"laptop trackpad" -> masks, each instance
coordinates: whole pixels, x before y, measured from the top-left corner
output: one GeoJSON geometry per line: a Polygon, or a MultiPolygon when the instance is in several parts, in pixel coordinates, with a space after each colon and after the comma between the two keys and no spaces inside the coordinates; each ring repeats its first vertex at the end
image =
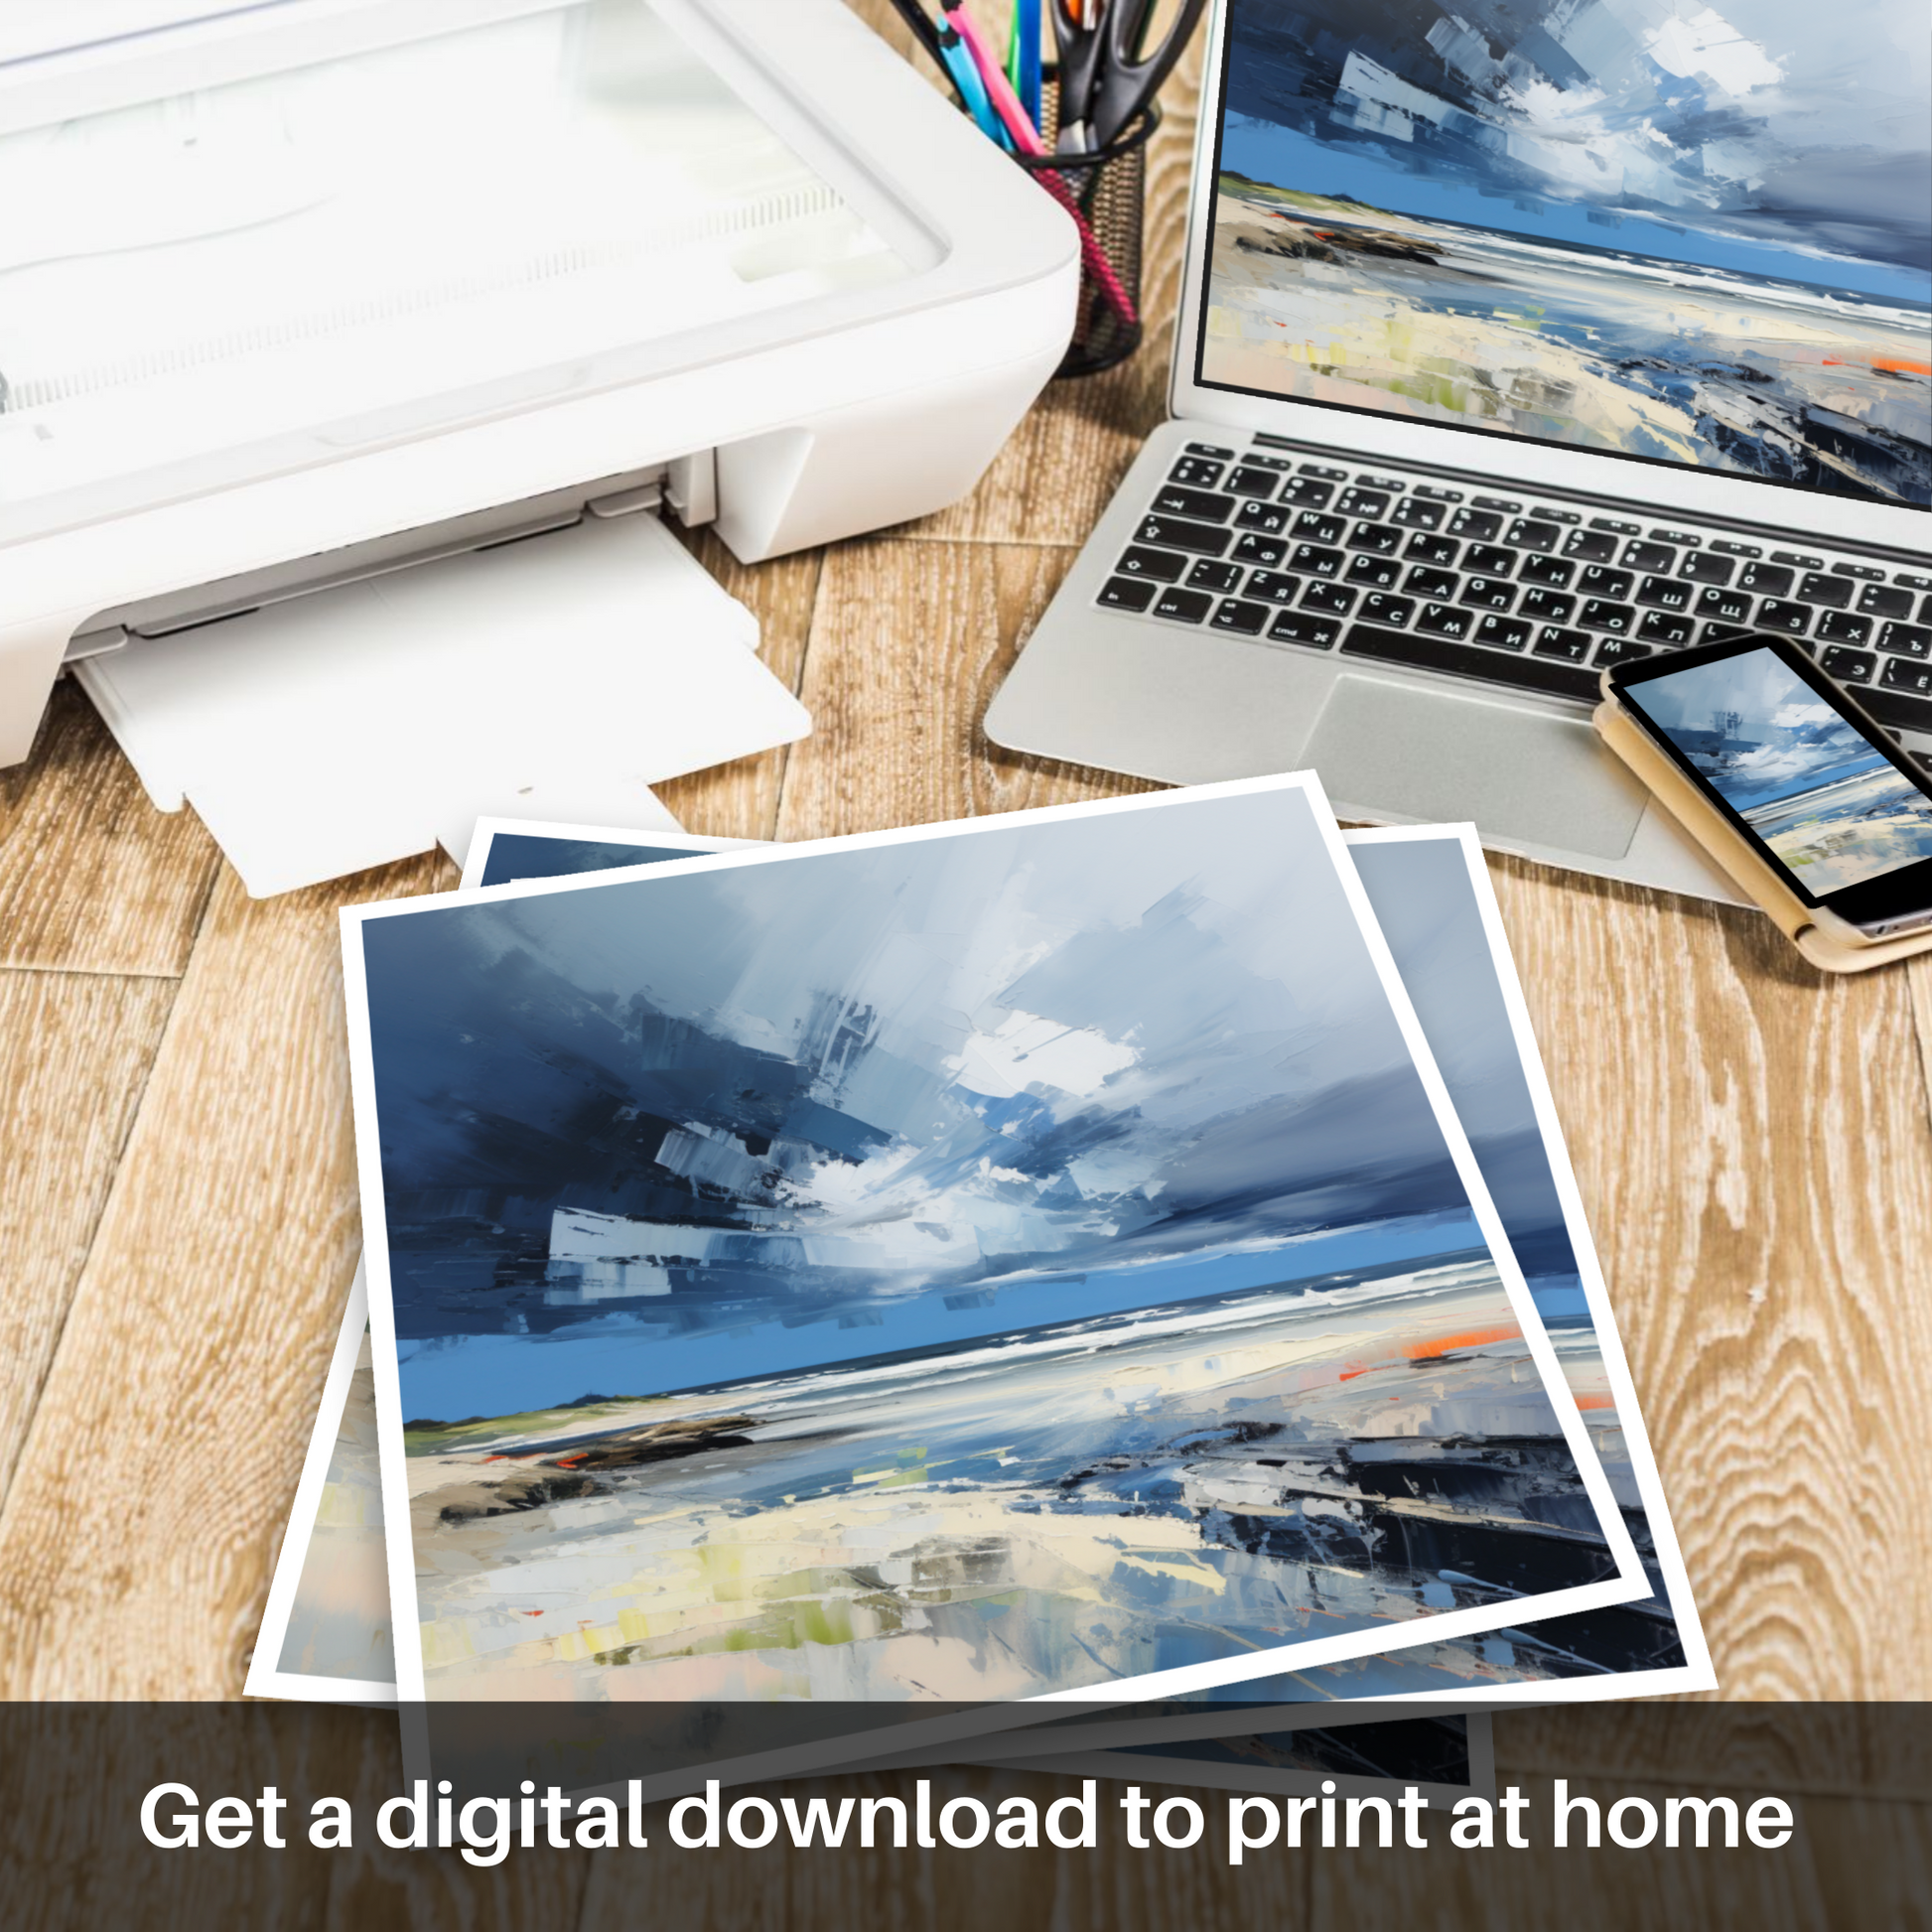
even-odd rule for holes
{"type": "Polygon", "coordinates": [[[1648,793],[1600,744],[1588,723],[1533,714],[1501,704],[1372,677],[1343,675],[1320,715],[1302,761],[1315,768],[1342,817],[1347,806],[1427,821],[1474,820],[1481,832],[1501,839],[1571,850],[1606,860],[1624,856],[1646,808],[1648,793]]]}

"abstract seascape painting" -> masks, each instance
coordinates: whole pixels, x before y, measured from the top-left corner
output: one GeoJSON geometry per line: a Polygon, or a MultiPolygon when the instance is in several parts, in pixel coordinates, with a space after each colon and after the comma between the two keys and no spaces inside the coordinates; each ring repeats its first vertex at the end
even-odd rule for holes
{"type": "Polygon", "coordinates": [[[1769,648],[1760,648],[1646,680],[1633,689],[1632,699],[1692,766],[1810,893],[1821,897],[1932,858],[1932,799],[1769,648]]]}
{"type": "Polygon", "coordinates": [[[1226,92],[1199,368],[1201,381],[1666,461],[1904,504],[1932,504],[1932,119],[1923,7],[1900,0],[1230,0],[1226,92]]]}
{"type": "Polygon", "coordinates": [[[474,899],[362,908],[345,915],[374,1330],[393,1354],[383,1458],[388,1519],[410,1525],[397,1672],[404,1696],[438,1699],[976,1701],[1183,1689],[1640,1595],[1643,1576],[1489,1208],[1320,802],[1307,780],[1276,780],[496,891],[474,899]]]}

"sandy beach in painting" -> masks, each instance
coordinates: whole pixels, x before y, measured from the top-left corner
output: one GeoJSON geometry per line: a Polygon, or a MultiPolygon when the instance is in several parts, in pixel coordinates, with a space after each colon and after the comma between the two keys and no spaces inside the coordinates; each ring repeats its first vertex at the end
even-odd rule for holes
{"type": "Polygon", "coordinates": [[[1581,249],[1223,177],[1217,203],[1201,374],[1209,382],[1411,414],[1418,418],[1778,478],[1822,464],[1824,485],[1927,501],[1924,439],[1932,395],[1925,312],[1725,272],[1581,249]],[[1823,443],[1818,424],[1838,425],[1823,443]]]}
{"type": "Polygon", "coordinates": [[[410,1432],[408,1462],[428,1695],[584,1699],[1013,1697],[1253,1651],[1605,1576],[1609,1560],[1503,1290],[1485,1261],[1315,1291],[1284,1286],[723,1388],[410,1432]]]}

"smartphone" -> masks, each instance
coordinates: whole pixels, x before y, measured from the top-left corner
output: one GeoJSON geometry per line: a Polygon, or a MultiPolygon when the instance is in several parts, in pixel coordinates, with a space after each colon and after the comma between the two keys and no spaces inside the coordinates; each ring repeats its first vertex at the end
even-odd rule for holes
{"type": "Polygon", "coordinates": [[[1710,808],[1745,837],[1826,929],[1852,942],[1869,942],[1932,924],[1932,779],[1792,639],[1753,634],[1618,665],[1605,674],[1607,693],[1692,782],[1710,808]]]}

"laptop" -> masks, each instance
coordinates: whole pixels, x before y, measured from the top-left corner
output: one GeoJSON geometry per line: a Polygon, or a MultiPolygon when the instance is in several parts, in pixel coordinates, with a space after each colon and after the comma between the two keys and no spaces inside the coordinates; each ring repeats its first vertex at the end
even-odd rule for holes
{"type": "Polygon", "coordinates": [[[1932,764],[1932,105],[1918,0],[1847,0],[1825,9],[1767,0],[1224,0],[1212,18],[1167,421],[1148,441],[986,715],[987,735],[1012,750],[1186,784],[1313,765],[1342,817],[1379,823],[1473,819],[1488,846],[1610,878],[1735,901],[1740,897],[1597,743],[1588,721],[1605,665],[1750,628],[1798,637],[1920,761],[1932,764]]]}

